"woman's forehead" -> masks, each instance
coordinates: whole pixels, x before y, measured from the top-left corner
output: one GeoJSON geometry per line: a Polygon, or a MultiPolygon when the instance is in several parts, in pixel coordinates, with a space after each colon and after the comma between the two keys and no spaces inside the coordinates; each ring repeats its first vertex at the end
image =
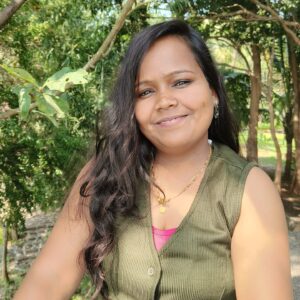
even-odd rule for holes
{"type": "Polygon", "coordinates": [[[166,76],[169,74],[174,74],[179,73],[184,71],[193,72],[199,72],[199,66],[197,62],[193,53],[187,44],[183,39],[176,36],[167,36],[160,39],[153,44],[147,52],[144,57],[141,63],[138,76],[140,82],[148,79],[146,78],[155,75],[159,74],[162,76],[166,76]]]}

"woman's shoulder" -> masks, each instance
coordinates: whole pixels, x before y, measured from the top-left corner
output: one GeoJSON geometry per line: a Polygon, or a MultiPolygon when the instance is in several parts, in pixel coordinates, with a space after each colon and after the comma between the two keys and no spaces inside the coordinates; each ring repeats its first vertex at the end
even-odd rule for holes
{"type": "Polygon", "coordinates": [[[231,245],[233,262],[237,285],[236,289],[238,298],[248,298],[255,299],[267,297],[270,299],[292,299],[291,292],[289,257],[287,228],[283,205],[279,194],[274,184],[268,175],[260,168],[254,167],[248,174],[243,194],[240,216],[234,231],[231,245]],[[261,282],[265,282],[264,287],[265,288],[261,289],[261,282]]]}
{"type": "Polygon", "coordinates": [[[219,161],[220,164],[225,165],[228,167],[233,167],[238,169],[242,171],[246,171],[251,169],[251,168],[255,166],[258,167],[257,163],[248,161],[247,159],[240,154],[235,152],[235,151],[228,146],[224,144],[223,144],[215,142],[212,143],[213,147],[213,156],[215,160],[219,161]]]}

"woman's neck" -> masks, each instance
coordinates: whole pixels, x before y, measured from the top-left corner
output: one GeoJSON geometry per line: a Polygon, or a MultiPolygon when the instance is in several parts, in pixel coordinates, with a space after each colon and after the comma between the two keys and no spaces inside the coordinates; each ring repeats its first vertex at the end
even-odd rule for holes
{"type": "Polygon", "coordinates": [[[208,142],[202,144],[197,147],[183,153],[176,153],[172,152],[172,153],[157,151],[154,163],[155,169],[162,169],[166,172],[171,172],[182,173],[188,172],[192,175],[195,170],[198,170],[200,165],[206,161],[209,155],[210,150],[210,146],[208,142]]]}

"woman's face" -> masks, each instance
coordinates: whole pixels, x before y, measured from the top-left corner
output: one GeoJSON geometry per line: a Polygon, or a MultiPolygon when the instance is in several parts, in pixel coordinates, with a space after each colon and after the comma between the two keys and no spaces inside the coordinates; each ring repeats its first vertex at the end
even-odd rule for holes
{"type": "Polygon", "coordinates": [[[214,92],[210,87],[200,67],[196,61],[192,52],[183,39],[175,36],[166,36],[155,42],[146,54],[141,64],[136,84],[136,92],[135,115],[141,131],[144,135],[156,148],[159,151],[171,153],[177,153],[189,150],[202,144],[200,143],[207,143],[208,135],[208,129],[211,123],[213,115],[213,107],[217,100],[214,96],[214,92]]]}

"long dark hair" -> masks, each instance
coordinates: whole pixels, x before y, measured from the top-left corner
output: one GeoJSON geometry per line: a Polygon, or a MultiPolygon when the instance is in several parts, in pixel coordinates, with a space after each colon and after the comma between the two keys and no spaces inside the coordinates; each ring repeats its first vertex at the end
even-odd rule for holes
{"type": "Polygon", "coordinates": [[[148,27],[136,35],[130,44],[119,69],[118,75],[110,96],[110,106],[104,111],[102,121],[100,125],[101,130],[96,147],[96,153],[87,180],[81,187],[80,194],[84,197],[90,196],[90,202],[89,206],[91,219],[94,225],[94,230],[89,242],[84,251],[84,256],[87,269],[96,287],[96,294],[100,292],[106,300],[108,298],[105,280],[105,271],[102,265],[103,260],[112,250],[116,241],[115,232],[115,224],[118,216],[138,216],[136,201],[136,189],[139,179],[150,183],[149,166],[155,156],[155,148],[141,133],[134,115],[135,93],[135,85],[138,72],[143,58],[152,44],[161,37],[173,35],[183,38],[192,51],[210,86],[216,93],[219,100],[219,117],[213,120],[209,128],[208,137],[214,141],[227,145],[235,151],[239,153],[238,132],[227,105],[227,98],[222,79],[218,71],[206,45],[197,31],[183,21],[173,20],[148,27]]]}

